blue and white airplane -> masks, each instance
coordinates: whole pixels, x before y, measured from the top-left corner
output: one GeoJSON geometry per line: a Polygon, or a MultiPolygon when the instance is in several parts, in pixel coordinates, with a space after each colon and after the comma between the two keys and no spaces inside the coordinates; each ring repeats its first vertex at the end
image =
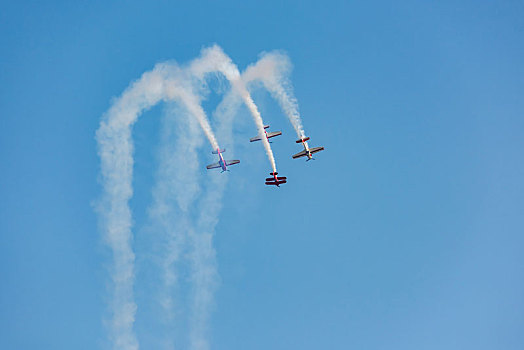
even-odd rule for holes
{"type": "Polygon", "coordinates": [[[221,155],[226,151],[225,149],[221,150],[222,149],[217,148],[217,150],[212,152],[212,154],[218,154],[219,159],[220,160],[216,163],[211,164],[206,167],[208,169],[222,168],[222,172],[229,171],[226,166],[237,164],[241,161],[237,160],[224,160],[223,156],[221,155]]]}

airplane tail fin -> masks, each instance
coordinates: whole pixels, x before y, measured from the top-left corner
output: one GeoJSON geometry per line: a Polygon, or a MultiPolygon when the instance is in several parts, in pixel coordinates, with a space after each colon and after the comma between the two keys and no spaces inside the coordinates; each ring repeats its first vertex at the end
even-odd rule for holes
{"type": "Polygon", "coordinates": [[[226,150],[227,149],[218,149],[214,151],[212,151],[212,154],[224,153],[226,150]]]}

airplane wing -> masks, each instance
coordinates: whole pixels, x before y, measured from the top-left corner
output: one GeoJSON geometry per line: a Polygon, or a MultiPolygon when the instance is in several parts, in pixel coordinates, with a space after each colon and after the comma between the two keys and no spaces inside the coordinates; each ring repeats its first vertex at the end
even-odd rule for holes
{"type": "Polygon", "coordinates": [[[270,138],[281,135],[282,133],[281,131],[278,131],[274,132],[270,132],[267,134],[267,138],[270,138]]]}
{"type": "Polygon", "coordinates": [[[265,184],[268,185],[273,185],[278,186],[278,185],[287,183],[287,180],[277,181],[279,182],[274,181],[274,178],[273,181],[266,181],[265,184]]]}
{"type": "MultiPolygon", "coordinates": [[[[279,182],[284,181],[288,180],[287,179],[287,177],[277,177],[277,178],[279,182]]],[[[269,182],[275,182],[275,179],[273,178],[266,178],[266,180],[264,181],[269,182]]]]}
{"type": "Polygon", "coordinates": [[[304,151],[302,151],[292,156],[293,159],[299,158],[307,155],[307,153],[304,149],[304,151]]]}
{"type": "Polygon", "coordinates": [[[215,163],[214,163],[207,166],[205,167],[208,169],[220,168],[221,166],[219,162],[215,163]]]}
{"type": "Polygon", "coordinates": [[[312,154],[320,151],[324,150],[324,147],[314,147],[316,148],[311,148],[310,151],[312,154]]]}
{"type": "Polygon", "coordinates": [[[261,137],[259,136],[254,137],[250,138],[250,142],[253,142],[261,140],[261,137]]]}
{"type": "Polygon", "coordinates": [[[271,185],[280,186],[278,185],[283,184],[287,183],[287,177],[277,177],[277,180],[274,179],[276,178],[266,178],[265,180],[265,184],[267,185],[271,185]]]}
{"type": "Polygon", "coordinates": [[[226,160],[226,166],[228,166],[240,163],[240,161],[238,160],[226,160]]]}

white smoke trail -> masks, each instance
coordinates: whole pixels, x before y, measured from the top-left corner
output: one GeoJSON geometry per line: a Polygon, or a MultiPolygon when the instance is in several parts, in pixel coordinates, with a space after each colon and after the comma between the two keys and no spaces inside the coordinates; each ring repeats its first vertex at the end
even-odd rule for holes
{"type": "MultiPolygon", "coordinates": [[[[161,300],[162,307],[169,318],[173,318],[176,301],[171,294],[178,278],[174,266],[179,261],[186,244],[190,245],[189,257],[191,264],[192,296],[190,338],[191,348],[196,350],[209,349],[206,333],[208,321],[213,300],[213,295],[218,277],[214,249],[212,243],[213,234],[221,206],[221,200],[227,178],[214,173],[208,174],[211,181],[203,195],[199,208],[198,224],[193,224],[189,211],[200,189],[198,182],[196,148],[200,145],[197,141],[199,132],[188,124],[189,130],[185,133],[179,124],[186,124],[183,118],[178,120],[178,134],[175,143],[163,136],[163,144],[159,159],[159,173],[154,190],[154,202],[150,211],[151,220],[156,223],[165,236],[168,249],[162,263],[164,282],[161,300]]],[[[205,49],[202,56],[196,59],[185,71],[180,73],[174,84],[166,83],[167,95],[171,98],[179,98],[188,113],[196,118],[202,129],[212,144],[214,149],[219,148],[200,103],[200,95],[194,92],[203,81],[205,75],[217,68],[217,62],[212,55],[205,55],[205,49]],[[199,65],[198,76],[191,68],[199,65]]],[[[232,103],[237,100],[230,93],[216,113],[219,121],[220,134],[227,139],[232,139],[232,117],[239,104],[232,103]]],[[[167,121],[163,127],[169,136],[174,136],[167,130],[175,128],[172,112],[170,117],[165,116],[167,121]]],[[[167,340],[166,348],[172,349],[174,344],[172,340],[167,340]]],[[[178,111],[178,115],[184,114],[178,111]]]]}
{"type": "Polygon", "coordinates": [[[183,104],[190,114],[196,118],[200,126],[204,132],[213,149],[215,150],[219,148],[218,143],[209,123],[209,121],[202,107],[199,99],[195,94],[188,78],[184,73],[175,80],[171,80],[167,85],[166,89],[168,97],[173,100],[178,100],[183,104]]]}
{"type": "Polygon", "coordinates": [[[195,230],[190,231],[189,237],[192,249],[190,254],[191,264],[192,298],[192,303],[191,307],[192,313],[190,328],[190,348],[196,350],[209,350],[208,337],[207,338],[209,316],[214,302],[214,292],[218,283],[218,278],[216,258],[216,254],[213,244],[214,229],[218,221],[218,215],[222,207],[222,198],[227,178],[218,174],[213,175],[199,207],[200,216],[199,214],[195,230]]]}
{"type": "Polygon", "coordinates": [[[238,81],[233,82],[233,86],[238,90],[249,110],[250,110],[256,124],[258,132],[267,154],[271,164],[273,172],[277,172],[275,159],[270,145],[268,140],[265,135],[264,127],[264,123],[259,112],[257,107],[251,97],[249,93],[242,83],[238,79],[238,81]]]}
{"type": "MultiPolygon", "coordinates": [[[[174,289],[179,279],[179,274],[176,270],[176,264],[180,262],[182,255],[187,248],[188,238],[195,234],[190,210],[193,204],[201,190],[199,183],[199,174],[201,169],[199,165],[197,150],[202,144],[201,134],[198,123],[188,110],[175,105],[168,108],[164,114],[162,126],[162,142],[159,157],[159,163],[157,176],[153,191],[153,202],[149,212],[152,223],[162,239],[163,251],[160,265],[163,279],[160,294],[160,301],[168,326],[181,323],[175,317],[175,310],[180,310],[182,307],[173,296],[174,289]]],[[[165,349],[174,349],[173,333],[166,340],[165,349]]]]}
{"type": "Polygon", "coordinates": [[[135,276],[134,267],[134,254],[131,246],[132,236],[131,228],[132,224],[131,214],[128,202],[132,195],[133,144],[131,137],[131,128],[141,112],[163,100],[176,99],[182,102],[199,123],[213,148],[218,148],[218,144],[203,110],[195,97],[184,86],[176,84],[179,71],[177,65],[165,63],[156,65],[152,71],[145,73],[115,101],[109,110],[104,116],[96,135],[101,166],[103,193],[99,208],[104,238],[113,252],[111,310],[110,335],[115,349],[133,350],[138,349],[138,342],[133,331],[136,309],[133,293],[133,285],[135,276]]]}
{"type": "Polygon", "coordinates": [[[133,294],[133,284],[135,275],[134,264],[135,257],[131,245],[132,237],[131,228],[132,224],[130,208],[127,203],[132,195],[131,185],[133,162],[133,144],[131,138],[131,127],[136,121],[139,113],[158,102],[163,98],[165,66],[159,65],[150,72],[143,74],[139,80],[132,84],[112,106],[104,116],[96,135],[98,143],[98,151],[101,161],[101,168],[103,191],[102,199],[98,208],[104,233],[104,239],[113,251],[113,263],[111,271],[112,283],[110,334],[114,349],[134,350],[138,349],[138,343],[133,331],[133,326],[136,310],[133,294]]]}
{"type": "MultiPolygon", "coordinates": [[[[134,271],[134,254],[132,249],[131,214],[128,203],[132,195],[133,144],[131,137],[131,129],[141,112],[162,101],[177,101],[186,112],[177,114],[184,118],[193,117],[207,138],[213,149],[220,148],[201,104],[202,93],[201,89],[205,76],[214,71],[224,75],[231,85],[233,93],[229,93],[215,113],[219,125],[220,135],[231,140],[233,117],[239,105],[238,95],[250,110],[273,170],[276,172],[276,165],[270,145],[264,135],[263,120],[245,84],[257,80],[261,80],[281,104],[298,132],[303,133],[297,104],[285,79],[285,73],[289,70],[282,59],[277,59],[271,69],[271,60],[260,62],[260,68],[250,67],[242,78],[237,67],[217,45],[202,51],[201,57],[195,60],[187,68],[181,68],[173,63],[158,64],[152,71],[143,74],[141,78],[130,86],[105,114],[97,134],[103,186],[103,194],[99,209],[105,239],[113,253],[111,310],[112,314],[110,333],[115,349],[138,350],[138,342],[133,331],[136,308],[133,295],[134,271]]],[[[150,212],[151,218],[165,234],[167,251],[163,263],[165,294],[163,299],[164,311],[171,315],[176,303],[169,292],[176,283],[178,277],[173,267],[180,259],[185,245],[189,244],[192,275],[193,295],[190,337],[191,349],[204,350],[209,348],[206,334],[208,321],[218,278],[215,251],[212,243],[227,177],[209,173],[211,181],[206,188],[200,203],[197,223],[191,218],[190,209],[201,190],[198,181],[198,163],[197,150],[201,144],[199,131],[192,119],[185,119],[187,129],[182,132],[179,125],[176,143],[171,142],[169,128],[174,127],[174,119],[167,119],[163,127],[165,140],[160,156],[160,168],[156,184],[153,191],[154,202],[150,212]]]]}
{"type": "MultiPolygon", "coordinates": [[[[206,350],[210,348],[207,335],[209,319],[214,300],[213,296],[219,280],[217,269],[216,254],[212,242],[219,214],[222,207],[222,200],[228,177],[217,173],[209,175],[209,180],[199,206],[199,214],[196,227],[191,237],[193,249],[190,257],[192,262],[193,300],[192,306],[193,314],[191,321],[190,339],[191,349],[198,350],[206,350]]],[[[232,134],[234,117],[241,103],[236,94],[228,93],[214,112],[214,118],[217,122],[217,134],[221,140],[232,140],[232,134]]],[[[229,145],[228,152],[233,150],[233,145],[229,145]]]]}
{"type": "Polygon", "coordinates": [[[242,74],[242,79],[246,85],[255,81],[260,81],[271,94],[278,102],[293,126],[299,139],[306,136],[305,134],[298,108],[298,103],[294,95],[289,76],[292,66],[288,57],[282,53],[276,52],[272,52],[263,55],[256,63],[249,66],[242,74]]]}
{"type": "Polygon", "coordinates": [[[258,133],[260,137],[271,165],[274,172],[276,172],[276,164],[270,144],[265,136],[264,127],[264,123],[259,111],[244,83],[237,67],[233,62],[223,51],[219,46],[215,45],[203,50],[202,57],[200,60],[196,60],[191,64],[190,69],[193,74],[198,77],[203,78],[206,73],[213,72],[221,72],[231,84],[234,91],[239,94],[250,111],[257,128],[258,133]]]}

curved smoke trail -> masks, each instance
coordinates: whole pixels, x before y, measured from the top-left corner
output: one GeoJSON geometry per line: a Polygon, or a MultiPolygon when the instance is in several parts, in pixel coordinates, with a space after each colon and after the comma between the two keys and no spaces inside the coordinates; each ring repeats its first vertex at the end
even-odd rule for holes
{"type": "Polygon", "coordinates": [[[152,71],[143,74],[139,80],[133,83],[111,107],[104,116],[96,135],[101,166],[103,193],[98,210],[100,214],[104,238],[113,252],[113,262],[111,270],[112,280],[110,335],[115,348],[130,350],[138,349],[138,342],[133,331],[136,309],[133,293],[133,285],[135,276],[134,267],[135,257],[131,246],[132,236],[131,228],[132,224],[131,214],[128,202],[132,195],[133,143],[131,137],[131,128],[143,111],[162,101],[175,99],[181,102],[197,120],[213,148],[218,148],[218,144],[203,110],[198,101],[185,86],[176,84],[180,71],[175,64],[164,63],[156,65],[152,71]]]}
{"type": "Polygon", "coordinates": [[[265,136],[264,123],[259,111],[244,83],[238,69],[229,56],[227,56],[219,46],[213,45],[212,47],[204,49],[200,60],[196,60],[191,64],[190,69],[195,76],[203,78],[207,73],[214,72],[221,72],[231,84],[233,90],[240,95],[250,112],[257,127],[258,134],[259,134],[272,168],[276,173],[276,164],[270,144],[265,136]]]}
{"type": "Polygon", "coordinates": [[[105,115],[96,134],[98,145],[98,151],[101,161],[101,168],[103,192],[102,198],[98,208],[104,233],[104,239],[111,249],[113,254],[113,262],[111,270],[112,279],[110,336],[115,348],[130,350],[138,349],[138,343],[133,331],[133,326],[136,310],[133,294],[134,270],[134,263],[135,257],[131,246],[132,236],[131,230],[132,222],[130,209],[128,203],[133,191],[131,187],[133,162],[133,145],[131,137],[131,127],[136,121],[140,113],[145,109],[159,102],[164,96],[164,81],[163,77],[166,73],[164,65],[158,65],[150,72],[146,73],[121,95],[105,115]]]}
{"type": "MultiPolygon", "coordinates": [[[[181,274],[177,269],[177,265],[185,255],[190,238],[194,233],[191,211],[194,202],[201,191],[198,179],[200,167],[198,160],[198,148],[202,146],[203,140],[198,124],[186,108],[177,104],[168,106],[162,118],[161,133],[161,143],[159,153],[159,164],[153,188],[153,202],[148,211],[152,226],[157,233],[161,247],[159,258],[162,284],[160,288],[160,295],[158,299],[163,312],[163,321],[171,333],[175,333],[176,329],[171,328],[176,324],[180,324],[177,317],[182,306],[174,295],[181,274]]],[[[165,349],[174,349],[174,343],[173,334],[168,337],[164,338],[165,349]]]]}
{"type": "MultiPolygon", "coordinates": [[[[176,301],[171,294],[178,278],[174,265],[180,260],[182,251],[189,248],[189,256],[191,265],[192,295],[190,339],[191,349],[208,349],[208,345],[206,336],[208,320],[217,278],[215,252],[212,243],[213,234],[221,206],[221,201],[227,178],[210,174],[211,182],[206,189],[200,202],[198,224],[192,222],[189,210],[201,189],[198,183],[198,163],[196,150],[201,144],[197,142],[199,130],[194,128],[189,120],[182,118],[175,122],[174,113],[167,113],[164,120],[162,142],[159,160],[159,170],[153,192],[154,201],[149,211],[151,219],[166,238],[166,252],[162,264],[164,284],[161,299],[161,304],[168,318],[173,318],[176,306],[176,301]],[[178,127],[174,143],[172,130],[178,127]],[[180,171],[180,165],[184,166],[184,171],[180,171]]],[[[180,117],[185,113],[195,116],[203,131],[211,130],[200,102],[200,96],[196,91],[207,74],[214,72],[223,72],[225,68],[217,68],[222,63],[213,55],[209,55],[205,49],[201,56],[193,61],[180,75],[184,79],[176,84],[167,84],[168,95],[181,97],[185,111],[176,111],[180,117]]],[[[239,105],[231,102],[237,100],[231,95],[227,96],[214,114],[218,121],[219,133],[223,139],[232,139],[232,117],[239,105]]],[[[173,348],[174,344],[172,339],[167,339],[166,348],[173,348]]]]}
{"type": "Polygon", "coordinates": [[[201,146],[200,129],[204,133],[213,149],[220,148],[201,104],[202,94],[200,89],[206,75],[213,72],[220,72],[231,83],[232,93],[228,93],[215,113],[219,128],[219,134],[224,139],[231,139],[233,119],[241,99],[250,110],[273,170],[277,171],[274,156],[263,129],[264,122],[245,84],[258,80],[262,81],[264,85],[279,102],[300,136],[304,134],[298,111],[298,106],[286,79],[289,63],[285,56],[264,56],[256,65],[250,66],[242,76],[237,67],[217,45],[202,50],[201,56],[183,68],[174,63],[157,64],[152,71],[145,73],[118,98],[104,116],[96,135],[101,163],[103,194],[98,208],[105,240],[113,252],[112,276],[110,335],[115,349],[138,350],[138,342],[133,331],[136,309],[133,292],[135,258],[132,247],[132,218],[128,203],[132,195],[133,145],[131,134],[132,127],[142,112],[162,101],[176,101],[185,111],[177,114],[184,122],[175,122],[171,112],[163,125],[164,141],[160,156],[160,169],[153,193],[154,200],[150,215],[167,238],[166,253],[163,263],[165,286],[164,311],[170,314],[176,306],[169,292],[178,279],[173,267],[181,257],[181,253],[185,246],[190,246],[191,275],[193,288],[192,315],[190,335],[191,348],[200,350],[209,348],[206,335],[207,325],[217,279],[215,251],[212,242],[227,178],[213,175],[199,203],[199,214],[196,224],[189,211],[201,190],[198,180],[198,164],[197,149],[201,146]],[[178,127],[176,142],[170,141],[172,127],[178,127]],[[185,171],[180,171],[178,164],[184,164],[185,171]]]}
{"type": "Polygon", "coordinates": [[[294,95],[292,85],[290,81],[289,76],[292,66],[288,57],[282,53],[276,52],[272,52],[263,55],[256,63],[249,66],[242,74],[242,79],[246,85],[256,81],[262,82],[264,86],[278,102],[293,126],[299,138],[306,137],[298,108],[298,103],[294,95]]]}

